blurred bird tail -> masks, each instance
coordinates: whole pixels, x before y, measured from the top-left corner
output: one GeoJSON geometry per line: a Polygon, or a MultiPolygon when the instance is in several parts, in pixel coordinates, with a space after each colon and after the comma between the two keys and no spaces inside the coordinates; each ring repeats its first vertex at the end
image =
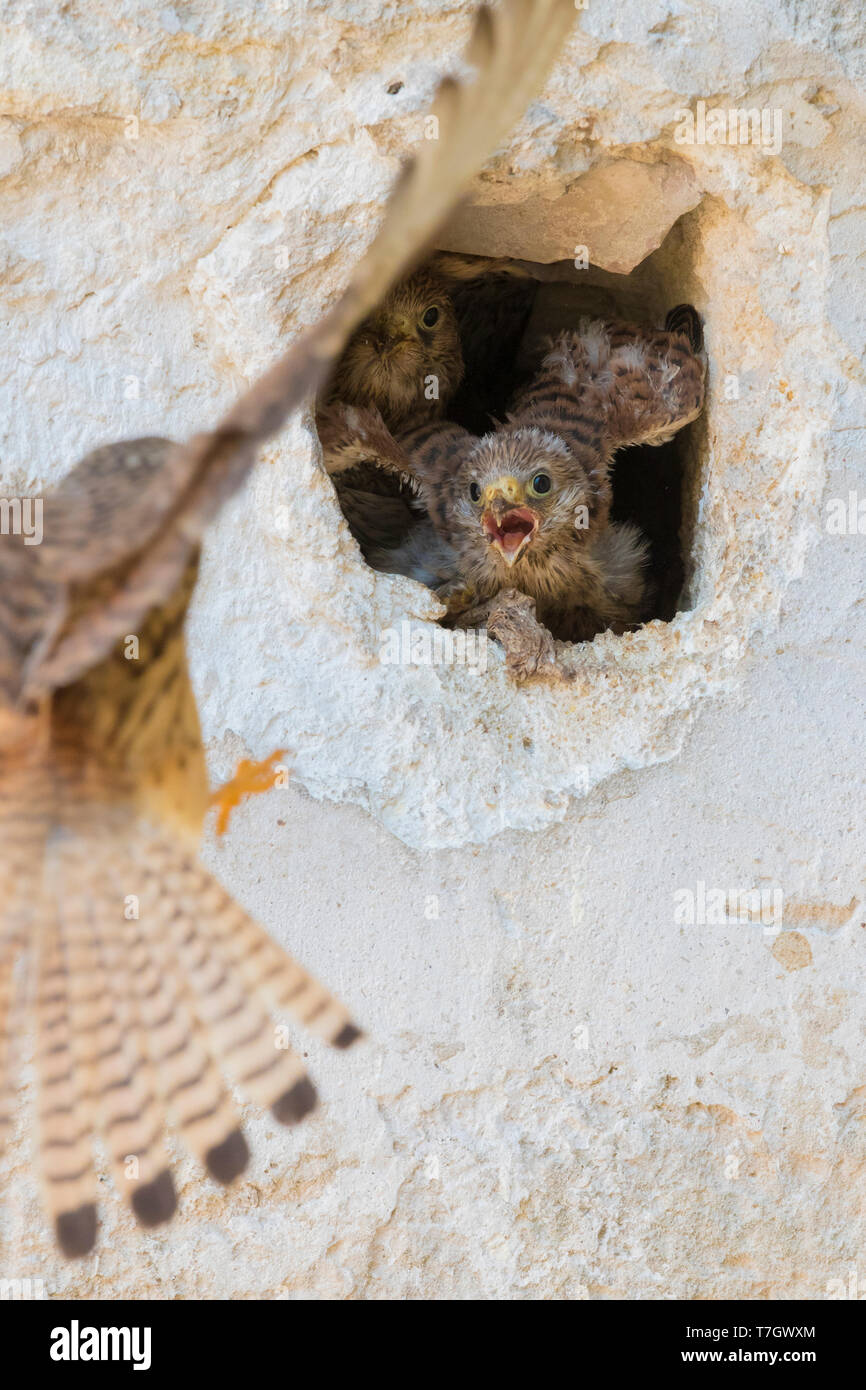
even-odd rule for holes
{"type": "MultiPolygon", "coordinates": [[[[66,1255],[86,1254],[95,1244],[97,1221],[93,1138],[102,1137],[117,1189],[127,1197],[140,1224],[151,1227],[171,1218],[177,1205],[167,1149],[167,1128],[175,1126],[188,1148],[220,1183],[229,1183],[245,1168],[249,1155],[229,1082],[285,1125],[295,1124],[313,1109],[317,1096],[304,1064],[273,1015],[286,1012],[337,1048],[346,1048],[360,1035],[343,1005],[273,941],[191,854],[156,833],[129,832],[129,824],[109,845],[83,845],[81,835],[58,831],[49,843],[45,878],[31,902],[28,941],[35,941],[35,956],[40,1163],[46,1206],[66,1255]]],[[[14,956],[12,933],[7,932],[0,955],[0,1026],[11,1016],[14,956]]],[[[0,1068],[10,1039],[6,1025],[0,1035],[0,1068]]]]}
{"type": "Polygon", "coordinates": [[[5,1147],[12,1121],[12,1039],[14,1031],[12,1014],[15,994],[14,985],[14,973],[18,946],[4,940],[0,945],[0,1155],[5,1147]]]}

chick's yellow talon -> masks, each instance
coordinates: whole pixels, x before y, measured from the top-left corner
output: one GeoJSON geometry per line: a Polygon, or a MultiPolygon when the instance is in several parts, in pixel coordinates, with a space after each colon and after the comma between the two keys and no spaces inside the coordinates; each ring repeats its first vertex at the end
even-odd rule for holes
{"type": "Polygon", "coordinates": [[[245,798],[271,789],[284,778],[285,770],[279,766],[279,762],[286,754],[286,749],[278,749],[262,761],[241,760],[232,779],[216,789],[210,796],[210,805],[219,807],[215,833],[221,837],[227,830],[232,812],[245,798]]]}

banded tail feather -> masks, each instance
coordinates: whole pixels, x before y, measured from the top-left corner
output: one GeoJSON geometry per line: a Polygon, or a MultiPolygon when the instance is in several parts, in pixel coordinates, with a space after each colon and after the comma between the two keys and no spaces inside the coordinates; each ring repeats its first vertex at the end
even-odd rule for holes
{"type": "Polygon", "coordinates": [[[164,1111],[157,1094],[154,1071],[145,1038],[133,986],[129,946],[118,901],[109,899],[101,879],[95,881],[70,845],[59,883],[63,896],[59,900],[67,947],[67,967],[73,993],[72,1025],[79,1063],[92,1104],[91,1121],[103,1136],[116,1188],[126,1193],[141,1224],[155,1226],[172,1215],[177,1205],[168,1166],[164,1111]]]}
{"type": "Polygon", "coordinates": [[[207,1032],[195,1009],[194,996],[187,979],[159,938],[142,931],[139,922],[132,922],[130,936],[131,956],[136,996],[163,1104],[172,1122],[177,1125],[189,1151],[205,1165],[209,1173],[220,1182],[229,1183],[245,1168],[249,1155],[236,1108],[208,1045],[207,1032]]]}
{"type": "Polygon", "coordinates": [[[11,1085],[13,1030],[12,1014],[13,1000],[13,976],[18,952],[10,942],[0,946],[0,1155],[4,1150],[12,1121],[12,1089],[11,1085]]]}
{"type": "Polygon", "coordinates": [[[0,1156],[8,1140],[15,1112],[14,1083],[22,1061],[21,1051],[25,1025],[25,972],[30,960],[27,948],[33,937],[33,922],[40,909],[40,866],[50,815],[50,789],[38,756],[26,736],[28,732],[25,724],[23,739],[12,748],[2,748],[0,767],[0,945],[0,1156]]]}
{"type": "MultiPolygon", "coordinates": [[[[127,1199],[138,1222],[147,1228],[169,1221],[178,1207],[167,1144],[172,1129],[217,1182],[228,1185],[245,1169],[250,1154],[226,1077],[282,1124],[295,1125],[313,1110],[317,1097],[303,1060],[277,1035],[278,1016],[286,1012],[339,1049],[347,1047],[361,1035],[344,1006],[268,936],[189,852],[157,833],[128,828],[96,853],[94,825],[84,822],[81,833],[57,832],[49,847],[46,870],[28,914],[28,941],[35,943],[37,1058],[39,1090],[39,1162],[45,1205],[62,1251],[70,1257],[88,1253],[96,1243],[98,1182],[93,1143],[98,1135],[107,1153],[115,1188],[127,1199]],[[134,914],[124,912],[131,899],[137,900],[134,914]]],[[[15,996],[13,966],[21,935],[6,934],[0,954],[0,1097],[4,1092],[4,1065],[10,1041],[8,1023],[15,996]]]]}
{"type": "Polygon", "coordinates": [[[17,978],[23,962],[25,933],[29,924],[29,916],[18,900],[20,889],[12,874],[1,873],[0,878],[0,890],[3,906],[0,910],[0,1157],[5,1149],[12,1126],[14,1113],[15,1044],[20,1032],[18,1015],[21,1005],[21,995],[17,978]]]}
{"type": "MultiPolygon", "coordinates": [[[[148,861],[151,845],[147,845],[136,866],[141,876],[140,890],[141,908],[146,926],[150,923],[194,993],[196,1011],[208,1033],[213,1051],[225,1070],[255,1102],[265,1107],[289,1105],[288,1096],[309,1096],[312,1091],[303,1062],[293,1051],[276,1047],[273,1024],[257,998],[244,989],[217,946],[215,914],[226,910],[233,900],[212,895],[210,902],[198,900],[188,890],[185,860],[167,856],[153,868],[148,861]]],[[[207,890],[209,875],[202,869],[201,884],[207,890]]]]}
{"type": "Polygon", "coordinates": [[[44,1198],[48,1214],[54,1221],[57,1238],[63,1252],[71,1256],[85,1253],[92,1246],[96,1232],[96,1177],[92,1147],[93,1121],[93,1088],[81,1057],[82,1034],[79,1019],[73,1019],[73,992],[87,981],[82,971],[73,976],[55,904],[46,891],[37,909],[37,1067],[39,1090],[39,1150],[44,1198]]]}
{"type": "Polygon", "coordinates": [[[193,856],[181,854],[166,841],[154,838],[149,844],[149,855],[162,876],[173,875],[175,900],[197,905],[207,925],[208,934],[225,965],[241,979],[252,998],[257,998],[265,1009],[288,1011],[306,1028],[339,1049],[349,1046],[359,1035],[346,1007],[273,940],[267,932],[249,916],[193,856]]]}

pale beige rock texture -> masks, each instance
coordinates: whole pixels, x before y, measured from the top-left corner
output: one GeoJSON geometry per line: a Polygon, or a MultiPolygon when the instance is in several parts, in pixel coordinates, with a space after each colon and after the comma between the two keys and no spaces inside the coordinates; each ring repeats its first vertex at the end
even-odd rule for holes
{"type": "Polygon", "coordinates": [[[483,183],[457,211],[440,238],[441,248],[452,251],[549,263],[580,258],[608,272],[628,273],[658,247],[676,220],[701,200],[701,184],[687,163],[674,160],[644,163],[626,157],[590,169],[565,191],[557,184],[545,194],[534,194],[513,202],[514,185],[483,183]]]}
{"type": "MultiPolygon", "coordinates": [[[[864,566],[863,387],[863,27],[855,4],[592,2],[545,91],[476,184],[472,219],[491,206],[521,255],[551,260],[605,232],[596,257],[610,272],[651,251],[629,278],[591,273],[642,316],[691,299],[705,316],[710,369],[707,413],[690,440],[687,609],[673,621],[566,653],[581,675],[572,691],[512,688],[493,647],[488,670],[382,665],[382,633],[406,620],[421,628],[439,611],[426,590],[366,570],[337,509],[307,415],[266,449],[250,485],[212,532],[192,624],[192,656],[215,780],[243,753],[290,747],[293,785],[245,808],[207,858],[237,895],[353,1004],[371,1039],[347,1059],[310,1049],[325,1103],[317,1120],[290,1136],[254,1119],[255,1165],[228,1202],[182,1160],[183,1216],[173,1229],[145,1236],[108,1204],[101,1253],[76,1266],[59,1262],[39,1218],[24,1124],[6,1161],[2,1273],[82,1297],[454,1298],[824,1298],[855,1271],[866,1290],[866,1046],[863,815],[864,566]],[[782,111],[783,148],[680,143],[677,114],[697,104],[782,111]],[[720,924],[710,903],[752,889],[781,893],[784,909],[769,927],[748,911],[720,924]],[[855,519],[840,535],[828,528],[835,498],[855,519]],[[533,244],[524,204],[550,218],[533,244]]],[[[436,77],[456,62],[469,27],[469,4],[184,3],[158,10],[74,3],[12,13],[0,53],[0,282],[4,329],[0,463],[4,492],[57,477],[90,446],[153,431],[183,437],[211,420],[334,296],[375,227],[400,158],[418,138],[436,77]]]]}

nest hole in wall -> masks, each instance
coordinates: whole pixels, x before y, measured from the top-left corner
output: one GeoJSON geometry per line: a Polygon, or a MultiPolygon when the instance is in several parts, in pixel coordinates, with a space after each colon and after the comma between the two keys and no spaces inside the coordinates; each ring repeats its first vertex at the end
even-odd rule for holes
{"type": "MultiPolygon", "coordinates": [[[[460,252],[461,278],[451,282],[451,298],[457,318],[464,365],[463,380],[441,413],[479,436],[505,417],[511,400],[533,374],[550,339],[565,328],[577,328],[582,319],[624,318],[643,326],[662,327],[668,310],[697,297],[688,255],[690,213],[675,224],[660,247],[628,274],[615,274],[591,265],[579,269],[572,261],[546,262],[498,257],[493,269],[489,257],[475,256],[470,249],[460,252]]],[[[700,486],[703,422],[701,417],[661,446],[638,445],[618,451],[612,465],[612,520],[634,523],[649,542],[647,621],[667,621],[690,608],[691,551],[700,486]]],[[[357,489],[370,489],[382,510],[410,516],[413,497],[409,488],[369,465],[361,465],[347,481],[357,489]]],[[[354,533],[367,560],[363,537],[354,533]]],[[[376,568],[383,569],[380,549],[376,568]]],[[[347,494],[340,488],[341,506],[347,494]]]]}

